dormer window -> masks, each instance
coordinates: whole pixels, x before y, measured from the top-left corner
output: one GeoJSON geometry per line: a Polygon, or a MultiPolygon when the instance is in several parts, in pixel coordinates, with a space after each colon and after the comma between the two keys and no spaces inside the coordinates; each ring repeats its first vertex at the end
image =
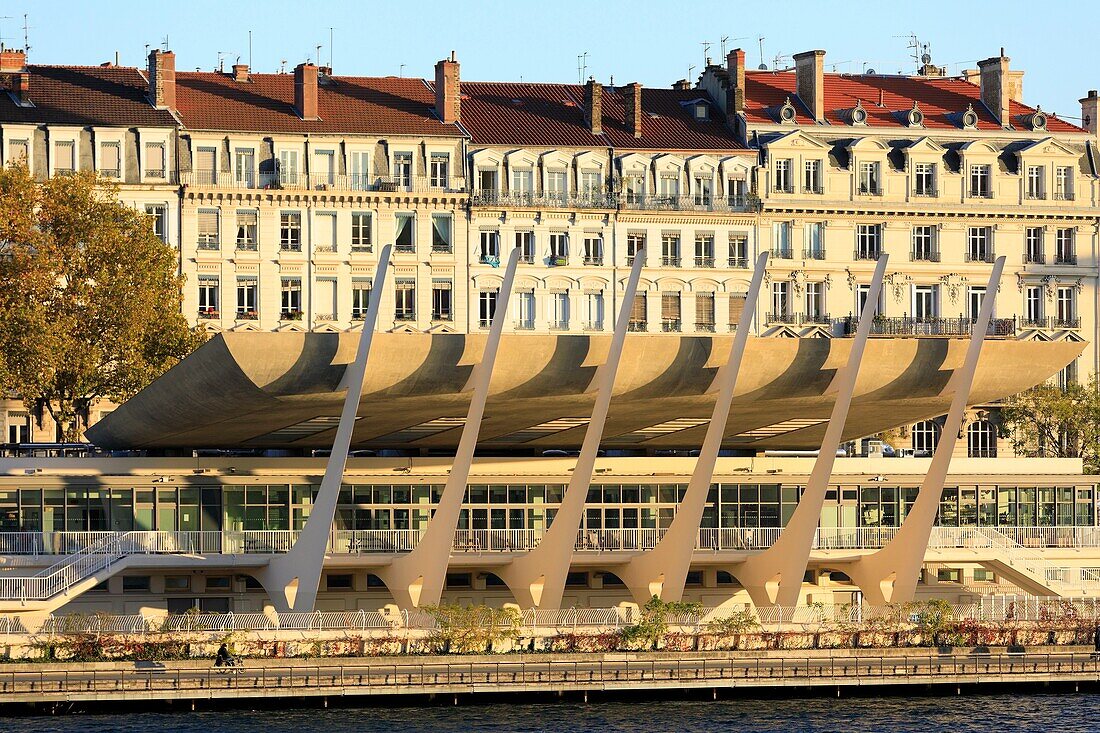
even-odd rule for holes
{"type": "Polygon", "coordinates": [[[693,104],[693,114],[695,119],[701,121],[709,120],[709,106],[706,102],[698,101],[693,104]]]}
{"type": "Polygon", "coordinates": [[[909,127],[919,127],[923,126],[924,115],[919,109],[916,102],[914,102],[914,106],[907,114],[907,123],[909,127]]]}
{"type": "Polygon", "coordinates": [[[850,114],[851,124],[855,126],[861,126],[866,125],[867,119],[867,112],[862,106],[861,100],[857,100],[856,107],[851,110],[850,114]]]}
{"type": "Polygon", "coordinates": [[[1047,118],[1046,113],[1042,112],[1041,108],[1037,107],[1035,112],[1030,116],[1029,121],[1032,131],[1045,131],[1047,127],[1047,118]]]}
{"type": "Polygon", "coordinates": [[[962,116],[963,129],[976,129],[978,121],[978,116],[974,109],[972,104],[970,104],[962,116]]]}
{"type": "Polygon", "coordinates": [[[794,107],[791,102],[790,98],[788,97],[780,108],[779,113],[779,118],[782,123],[787,124],[792,124],[795,122],[796,112],[794,107]]]}

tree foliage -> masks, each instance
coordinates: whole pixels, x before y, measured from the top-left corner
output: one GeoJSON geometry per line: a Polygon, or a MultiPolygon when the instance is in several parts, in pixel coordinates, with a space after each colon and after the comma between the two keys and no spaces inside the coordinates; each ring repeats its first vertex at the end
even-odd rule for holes
{"type": "Polygon", "coordinates": [[[176,253],[154,234],[145,215],[119,201],[117,188],[86,173],[35,182],[24,166],[0,169],[0,313],[0,389],[23,400],[32,411],[47,411],[62,428],[64,440],[79,439],[79,414],[98,398],[122,401],[137,392],[201,343],[203,336],[189,327],[180,311],[183,278],[177,274],[176,253]]]}
{"type": "Polygon", "coordinates": [[[1097,473],[1100,468],[1100,393],[1095,375],[1087,385],[1069,384],[1064,388],[1050,384],[1043,384],[1016,395],[1008,400],[1002,411],[1005,426],[1009,431],[1016,450],[1020,455],[1082,458],[1087,472],[1097,473]]]}

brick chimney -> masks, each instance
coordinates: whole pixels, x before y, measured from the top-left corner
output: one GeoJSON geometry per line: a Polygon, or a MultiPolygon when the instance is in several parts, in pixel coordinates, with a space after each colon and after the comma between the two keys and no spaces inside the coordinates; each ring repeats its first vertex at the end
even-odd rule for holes
{"type": "Polygon", "coordinates": [[[301,63],[295,67],[294,75],[295,85],[295,110],[303,120],[319,120],[318,107],[318,67],[310,63],[301,63]]]}
{"type": "Polygon", "coordinates": [[[28,71],[21,71],[12,75],[11,92],[21,105],[27,105],[30,101],[30,76],[28,71]]]}
{"type": "Polygon", "coordinates": [[[626,124],[629,131],[637,138],[642,136],[643,113],[642,102],[642,85],[636,82],[625,86],[625,97],[624,101],[626,124]]]}
{"type": "Polygon", "coordinates": [[[436,112],[444,124],[452,124],[461,122],[461,96],[460,65],[456,59],[455,52],[452,50],[450,58],[438,61],[435,67],[435,92],[436,100],[435,104],[436,112]]]}
{"type": "Polygon", "coordinates": [[[590,131],[594,135],[598,135],[602,133],[602,85],[591,77],[585,85],[585,96],[584,100],[585,114],[585,121],[590,131]]]}
{"type": "Polygon", "coordinates": [[[148,57],[149,98],[155,108],[174,111],[176,107],[175,66],[175,56],[173,52],[154,49],[148,57]]]}
{"type": "Polygon", "coordinates": [[[0,49],[0,73],[26,71],[26,59],[24,50],[8,49],[0,49]]]}
{"type": "Polygon", "coordinates": [[[815,122],[820,122],[824,120],[825,107],[824,100],[824,50],[815,50],[794,54],[796,80],[796,90],[799,97],[809,109],[815,122]]]}
{"type": "Polygon", "coordinates": [[[1079,100],[1081,105],[1081,110],[1082,126],[1094,136],[1093,144],[1100,144],[1100,97],[1097,90],[1089,90],[1087,96],[1079,100]]]}
{"type": "Polygon", "coordinates": [[[1003,128],[1011,127],[1010,111],[1011,87],[1009,76],[1009,58],[1005,56],[1003,47],[999,56],[979,61],[979,77],[981,99],[1003,128]]]}
{"type": "Polygon", "coordinates": [[[232,76],[234,81],[239,82],[247,82],[250,80],[249,67],[247,64],[234,64],[232,67],[232,76]]]}
{"type": "Polygon", "coordinates": [[[682,91],[689,90],[693,87],[690,81],[686,79],[682,79],[673,83],[672,86],[673,89],[682,91]]]}
{"type": "Polygon", "coordinates": [[[727,69],[730,79],[731,87],[727,93],[726,100],[726,115],[737,114],[744,112],[745,90],[745,51],[741,49],[733,49],[727,56],[727,69]]]}

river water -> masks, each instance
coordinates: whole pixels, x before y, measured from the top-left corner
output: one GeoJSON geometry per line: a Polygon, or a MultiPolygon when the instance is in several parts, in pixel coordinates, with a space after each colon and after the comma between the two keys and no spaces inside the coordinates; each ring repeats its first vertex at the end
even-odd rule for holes
{"type": "Polygon", "coordinates": [[[1100,729],[1100,694],[1020,694],[954,696],[941,694],[918,697],[810,698],[670,701],[509,703],[414,706],[313,709],[226,710],[214,712],[142,712],[44,717],[0,718],[2,733],[243,733],[369,732],[402,733],[413,731],[553,731],[557,733],[637,733],[679,731],[694,733],[789,733],[793,731],[811,731],[815,733],[911,732],[960,733],[995,731],[1001,733],[1028,731],[1084,733],[1100,729]]]}

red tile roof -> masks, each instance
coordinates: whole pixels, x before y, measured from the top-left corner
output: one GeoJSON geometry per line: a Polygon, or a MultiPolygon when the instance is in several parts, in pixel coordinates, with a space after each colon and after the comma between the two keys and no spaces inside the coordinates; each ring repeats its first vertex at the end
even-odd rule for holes
{"type": "MultiPolygon", "coordinates": [[[[91,67],[30,65],[29,70],[29,97],[34,107],[18,106],[6,92],[0,92],[0,121],[12,123],[132,127],[176,126],[176,121],[168,111],[154,109],[147,100],[147,82],[135,67],[91,67]]],[[[0,89],[10,89],[10,77],[1,74],[0,89]]]]}
{"type": "Polygon", "coordinates": [[[231,76],[215,72],[177,72],[177,108],[184,127],[199,130],[302,133],[348,133],[406,135],[461,135],[461,131],[454,125],[444,125],[434,113],[434,94],[420,78],[377,78],[336,76],[320,84],[318,98],[320,121],[303,121],[294,110],[294,74],[251,74],[249,82],[235,82],[231,76]]]}
{"type": "MultiPolygon", "coordinates": [[[[825,94],[824,98],[825,118],[829,124],[848,126],[848,113],[860,100],[868,115],[867,125],[905,127],[904,116],[912,108],[915,100],[924,115],[924,127],[930,129],[961,129],[960,116],[971,103],[979,117],[978,130],[998,130],[1002,127],[981,101],[980,86],[959,78],[937,77],[828,74],[824,75],[825,94]]],[[[746,75],[746,116],[749,124],[776,123],[778,109],[789,96],[797,112],[797,123],[812,124],[809,113],[796,96],[796,77],[794,72],[748,71],[746,75]]],[[[1012,101],[1010,107],[1013,127],[1027,130],[1023,117],[1032,113],[1034,108],[1012,101]]],[[[1047,129],[1051,132],[1084,132],[1079,127],[1049,115],[1047,129]]]]}
{"type": "Polygon", "coordinates": [[[585,88],[578,85],[478,82],[462,81],[462,125],[468,130],[474,144],[561,147],[614,147],[619,149],[728,151],[742,149],[734,135],[725,127],[724,115],[712,104],[710,119],[705,121],[695,120],[684,103],[707,96],[704,91],[697,89],[684,90],[649,88],[642,89],[642,136],[637,138],[627,128],[625,118],[625,89],[604,87],[601,97],[603,134],[593,136],[585,122],[584,106],[585,88]]]}

